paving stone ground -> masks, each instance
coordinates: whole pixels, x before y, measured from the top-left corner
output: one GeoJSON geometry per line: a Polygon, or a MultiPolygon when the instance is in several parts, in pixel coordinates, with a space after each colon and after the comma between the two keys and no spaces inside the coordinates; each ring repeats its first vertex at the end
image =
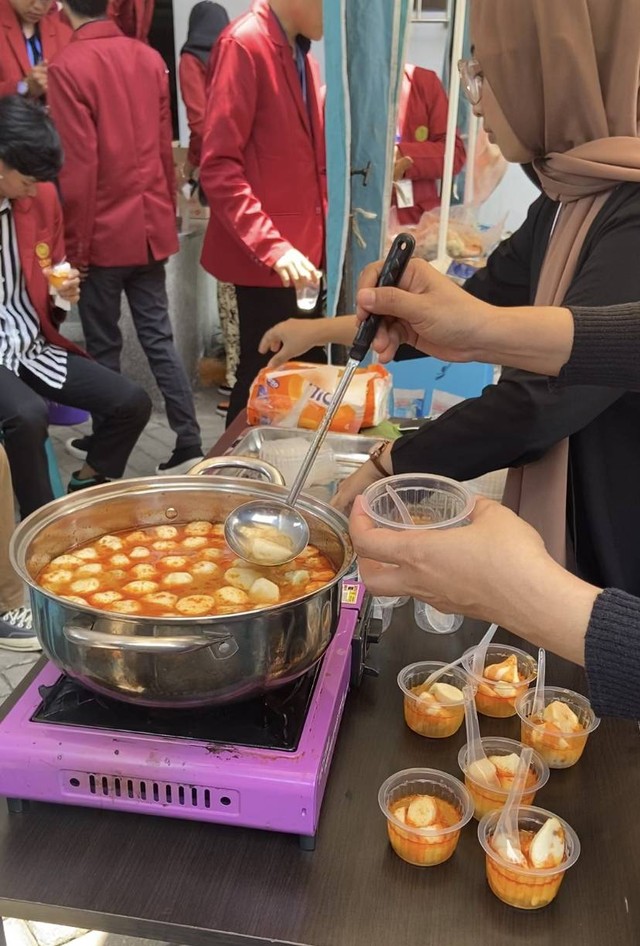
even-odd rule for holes
{"type": "MultiPolygon", "coordinates": [[[[82,930],[8,918],[4,919],[7,946],[111,946],[162,946],[166,945],[136,938],[111,935],[102,932],[82,930]]],[[[153,474],[158,463],[168,458],[175,444],[175,438],[162,413],[154,412],[132,455],[125,476],[144,476],[153,474]]],[[[202,431],[205,452],[217,441],[224,429],[224,420],[214,412],[221,398],[215,391],[208,389],[196,393],[196,408],[202,431]]],[[[7,697],[37,660],[41,654],[23,654],[0,650],[0,703],[7,697]]],[[[62,482],[66,484],[73,470],[77,469],[79,461],[68,454],[64,445],[69,437],[80,436],[90,429],[90,424],[75,427],[52,427],[50,433],[55,451],[62,482]]]]}

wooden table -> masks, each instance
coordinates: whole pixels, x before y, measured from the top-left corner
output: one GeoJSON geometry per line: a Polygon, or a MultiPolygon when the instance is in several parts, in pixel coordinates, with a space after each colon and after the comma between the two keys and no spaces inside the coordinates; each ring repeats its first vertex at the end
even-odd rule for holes
{"type": "MultiPolygon", "coordinates": [[[[0,914],[202,946],[229,946],[246,943],[293,943],[320,946],[380,946],[415,944],[423,946],[548,946],[551,942],[573,946],[636,946],[640,940],[640,766],[640,740],[636,723],[604,720],[577,767],[554,773],[536,801],[561,815],[576,829],[583,846],[582,857],[567,875],[557,901],[541,912],[523,913],[504,906],[488,890],[474,821],[466,827],[453,860],[432,870],[405,865],[391,851],[377,800],[378,787],[389,774],[406,767],[426,765],[458,774],[456,758],[464,733],[442,741],[425,740],[409,731],[402,720],[402,697],[394,679],[402,666],[421,658],[452,659],[479,637],[481,627],[471,622],[453,636],[441,638],[418,631],[407,608],[397,612],[391,627],[368,659],[380,668],[380,678],[365,677],[361,688],[349,694],[324,802],[316,852],[301,852],[296,838],[232,827],[37,803],[22,815],[10,814],[0,805],[0,914]]],[[[582,672],[551,657],[547,673],[551,682],[583,689],[582,672]]],[[[518,736],[517,722],[481,719],[483,734],[518,736]]]]}
{"type": "MultiPolygon", "coordinates": [[[[381,669],[379,678],[365,677],[362,686],[348,697],[323,806],[316,851],[301,852],[296,838],[232,827],[37,803],[22,815],[10,815],[0,803],[0,914],[202,946],[235,946],[246,943],[293,943],[314,946],[542,946],[637,946],[640,939],[640,737],[635,722],[604,720],[576,768],[554,772],[536,802],[566,818],[579,835],[583,848],[581,859],[568,873],[556,902],[540,912],[523,913],[502,905],[488,889],[474,820],[466,827],[453,860],[430,870],[405,865],[391,852],[377,798],[378,787],[390,773],[411,766],[431,766],[458,775],[457,752],[465,740],[463,732],[443,741],[424,740],[405,727],[396,675],[404,665],[420,659],[453,659],[479,638],[483,627],[471,621],[453,635],[441,638],[417,630],[409,607],[395,613],[392,626],[368,658],[381,669]]],[[[548,661],[548,681],[586,692],[582,671],[551,656],[548,661]]],[[[517,721],[482,719],[482,733],[519,737],[517,721]]],[[[222,452],[242,430],[245,422],[239,418],[212,452],[222,452]]]]}

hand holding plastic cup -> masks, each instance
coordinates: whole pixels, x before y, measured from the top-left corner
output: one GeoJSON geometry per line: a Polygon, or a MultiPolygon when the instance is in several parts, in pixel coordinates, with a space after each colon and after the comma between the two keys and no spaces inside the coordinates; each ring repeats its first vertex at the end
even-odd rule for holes
{"type": "MultiPolygon", "coordinates": [[[[365,510],[380,527],[403,531],[451,528],[466,525],[475,503],[475,497],[461,484],[446,477],[427,474],[401,474],[379,480],[366,489],[362,497],[365,510]]],[[[416,622],[421,629],[434,633],[450,633],[458,629],[464,620],[462,615],[446,615],[424,602],[414,599],[414,614],[416,622]]]]}

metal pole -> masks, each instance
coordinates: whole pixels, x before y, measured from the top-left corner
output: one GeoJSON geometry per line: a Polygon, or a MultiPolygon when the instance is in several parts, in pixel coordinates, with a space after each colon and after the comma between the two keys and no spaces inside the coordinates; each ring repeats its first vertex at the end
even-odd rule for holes
{"type": "Polygon", "coordinates": [[[439,264],[446,269],[445,261],[449,258],[446,249],[452,190],[454,158],[460,84],[456,61],[462,56],[467,0],[456,0],[454,26],[452,44],[449,95],[449,103],[444,164],[441,195],[441,202],[440,223],[436,264],[439,264]]]}

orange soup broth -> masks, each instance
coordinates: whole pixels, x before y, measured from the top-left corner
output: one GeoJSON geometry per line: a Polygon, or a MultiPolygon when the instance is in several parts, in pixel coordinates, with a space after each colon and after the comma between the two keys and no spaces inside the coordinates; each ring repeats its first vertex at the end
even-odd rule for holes
{"type": "MultiPolygon", "coordinates": [[[[420,834],[420,828],[411,828],[408,824],[405,830],[389,820],[387,822],[389,839],[393,849],[400,858],[416,866],[434,866],[447,860],[454,854],[460,835],[460,830],[428,836],[420,834]]],[[[437,821],[429,827],[445,831],[461,821],[460,811],[451,803],[436,797],[435,799],[438,813],[437,821]]],[[[394,802],[390,808],[392,813],[407,806],[417,796],[409,795],[394,802]]]]}
{"type": "MultiPolygon", "coordinates": [[[[557,894],[565,873],[561,864],[556,874],[537,874],[534,868],[520,869],[514,865],[509,865],[503,862],[498,863],[487,854],[486,859],[486,870],[489,886],[497,897],[509,905],[522,909],[538,909],[549,904],[557,894]]],[[[536,832],[521,829],[519,833],[522,852],[526,857],[536,832]]]]}
{"type": "Polygon", "coordinates": [[[239,562],[237,555],[226,545],[222,526],[218,524],[197,523],[202,531],[208,524],[210,531],[194,534],[186,531],[190,524],[144,528],[107,534],[122,543],[122,549],[101,546],[99,537],[87,543],[70,548],[64,555],[82,555],[89,549],[94,554],[75,565],[55,565],[55,559],[41,570],[36,580],[42,587],[63,598],[117,614],[151,617],[202,617],[256,610],[267,605],[251,601],[235,606],[219,603],[207,608],[205,613],[184,613],[174,606],[185,597],[207,596],[212,597],[223,588],[230,587],[224,573],[233,567],[245,568],[278,585],[280,596],[277,605],[300,597],[325,585],[335,577],[336,571],[329,560],[313,546],[308,546],[294,561],[278,567],[263,567],[239,562]],[[115,592],[122,597],[118,600],[138,602],[141,610],[121,611],[95,598],[105,592],[115,592]],[[124,588],[132,581],[148,581],[157,586],[138,594],[124,588]],[[79,578],[96,580],[99,586],[90,591],[76,590],[73,586],[79,578]],[[174,585],[167,582],[167,576],[177,572],[189,575],[191,580],[186,585],[174,585]],[[51,585],[53,573],[60,570],[71,571],[73,578],[51,585]],[[285,576],[296,571],[306,571],[309,579],[292,584],[285,576]],[[148,600],[159,593],[168,593],[177,599],[171,604],[148,600]],[[216,566],[213,574],[202,568],[202,562],[216,566]],[[101,565],[101,571],[82,569],[87,565],[101,565]],[[176,529],[176,535],[167,536],[167,529],[176,529]],[[142,570],[137,566],[150,566],[142,570]]]}

